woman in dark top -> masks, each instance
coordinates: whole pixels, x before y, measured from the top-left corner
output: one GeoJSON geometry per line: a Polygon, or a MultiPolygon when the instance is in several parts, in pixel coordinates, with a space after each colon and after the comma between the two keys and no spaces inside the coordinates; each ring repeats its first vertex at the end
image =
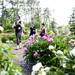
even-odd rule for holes
{"type": "Polygon", "coordinates": [[[42,23],[40,34],[41,38],[42,37],[44,36],[46,32],[45,31],[45,25],[46,24],[42,23]]]}
{"type": "Polygon", "coordinates": [[[34,34],[36,34],[35,26],[32,24],[32,26],[30,28],[30,36],[34,34]]]}
{"type": "Polygon", "coordinates": [[[19,45],[21,41],[22,28],[21,23],[20,16],[17,16],[16,19],[16,21],[13,27],[14,27],[15,30],[16,40],[17,45],[19,45]]]}

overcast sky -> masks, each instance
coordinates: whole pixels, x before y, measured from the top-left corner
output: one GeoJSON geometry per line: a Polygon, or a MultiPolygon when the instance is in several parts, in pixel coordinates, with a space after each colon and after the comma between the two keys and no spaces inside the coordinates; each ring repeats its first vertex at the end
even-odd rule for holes
{"type": "Polygon", "coordinates": [[[48,7],[51,11],[52,9],[52,13],[55,18],[57,23],[60,25],[67,24],[69,20],[69,18],[72,12],[72,7],[74,7],[75,5],[75,0],[40,0],[40,6],[43,8],[48,7]]]}

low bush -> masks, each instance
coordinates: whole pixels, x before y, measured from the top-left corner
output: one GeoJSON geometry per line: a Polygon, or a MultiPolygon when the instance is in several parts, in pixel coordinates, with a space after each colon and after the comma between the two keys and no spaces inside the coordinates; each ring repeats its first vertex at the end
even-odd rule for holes
{"type": "Polygon", "coordinates": [[[36,62],[40,62],[45,66],[49,66],[54,65],[55,66],[59,66],[59,59],[57,57],[54,61],[53,58],[56,57],[55,53],[51,50],[49,50],[49,46],[51,43],[45,40],[40,40],[40,41],[29,46],[28,45],[28,49],[29,51],[27,55],[26,53],[26,61],[28,62],[32,62],[34,64],[38,63],[36,62]]]}
{"type": "Polygon", "coordinates": [[[16,65],[13,61],[14,56],[11,54],[11,51],[13,48],[5,44],[0,43],[0,75],[22,75],[22,68],[18,65],[16,65]]]}

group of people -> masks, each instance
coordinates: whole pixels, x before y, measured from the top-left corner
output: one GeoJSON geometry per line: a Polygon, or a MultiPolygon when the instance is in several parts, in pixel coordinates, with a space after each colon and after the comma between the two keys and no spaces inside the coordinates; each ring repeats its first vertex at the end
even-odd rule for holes
{"type": "MultiPolygon", "coordinates": [[[[21,20],[20,16],[18,16],[20,15],[16,16],[16,20],[13,26],[12,27],[14,28],[16,37],[16,42],[18,46],[21,42],[21,37],[23,30],[24,27],[21,20]]],[[[29,36],[33,36],[31,35],[36,34],[36,29],[34,24],[33,23],[32,21],[30,28],[30,32],[29,36]]],[[[40,35],[41,37],[45,35],[46,31],[45,30],[45,24],[43,22],[41,25],[40,31],[40,35]]]]}

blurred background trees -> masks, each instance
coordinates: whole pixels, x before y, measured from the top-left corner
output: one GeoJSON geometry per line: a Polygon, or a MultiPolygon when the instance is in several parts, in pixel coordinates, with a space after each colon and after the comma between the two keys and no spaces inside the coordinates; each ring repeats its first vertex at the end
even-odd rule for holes
{"type": "Polygon", "coordinates": [[[41,23],[44,22],[45,23],[48,30],[53,30],[54,31],[51,25],[54,25],[52,18],[51,12],[50,12],[49,8],[44,8],[43,10],[40,6],[40,1],[36,0],[0,0],[0,25],[4,27],[5,32],[9,32],[12,31],[12,24],[14,23],[16,15],[18,15],[18,13],[21,17],[25,25],[31,25],[29,23],[31,22],[31,18],[33,18],[35,26],[37,27],[35,28],[39,28],[41,23]]]}
{"type": "Polygon", "coordinates": [[[75,34],[75,6],[72,11],[72,15],[71,13],[69,24],[70,24],[70,30],[72,34],[75,34]]]}

